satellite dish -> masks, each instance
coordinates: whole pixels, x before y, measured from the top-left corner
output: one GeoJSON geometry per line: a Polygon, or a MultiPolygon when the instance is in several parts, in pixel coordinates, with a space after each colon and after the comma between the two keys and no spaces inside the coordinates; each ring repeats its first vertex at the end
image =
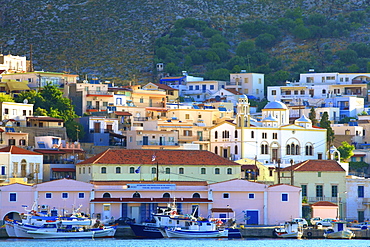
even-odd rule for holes
{"type": "Polygon", "coordinates": [[[28,99],[24,99],[23,103],[26,104],[28,104],[28,99]]]}

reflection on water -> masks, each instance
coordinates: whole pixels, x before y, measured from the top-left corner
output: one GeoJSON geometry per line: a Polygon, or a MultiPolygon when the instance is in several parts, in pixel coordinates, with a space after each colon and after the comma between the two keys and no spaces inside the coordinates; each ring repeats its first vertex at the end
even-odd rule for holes
{"type": "Polygon", "coordinates": [[[56,240],[10,239],[0,239],[0,247],[26,247],[39,247],[43,246],[60,247],[112,247],[116,246],[133,247],[185,247],[190,246],[194,247],[198,246],[205,247],[255,247],[288,247],[292,246],[297,247],[305,247],[309,246],[318,247],[345,247],[370,246],[370,240],[344,240],[312,239],[308,240],[304,239],[300,240],[294,239],[274,239],[269,239],[70,239],[56,240]]]}

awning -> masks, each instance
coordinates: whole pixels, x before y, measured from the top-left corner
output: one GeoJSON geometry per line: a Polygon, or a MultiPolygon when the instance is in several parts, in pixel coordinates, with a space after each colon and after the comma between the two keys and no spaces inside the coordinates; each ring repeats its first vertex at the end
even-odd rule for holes
{"type": "Polygon", "coordinates": [[[10,91],[15,91],[30,90],[30,89],[27,84],[28,83],[13,81],[10,81],[6,82],[6,83],[10,91]]]}
{"type": "Polygon", "coordinates": [[[118,116],[132,116],[132,114],[128,112],[125,112],[115,111],[115,114],[118,116]]]}
{"type": "Polygon", "coordinates": [[[52,168],[51,170],[54,172],[75,172],[75,169],[73,168],[52,168]]]}
{"type": "Polygon", "coordinates": [[[57,150],[45,150],[39,149],[35,149],[32,151],[44,154],[65,154],[65,152],[57,150]]]}
{"type": "Polygon", "coordinates": [[[230,208],[213,208],[212,207],[211,212],[219,212],[224,213],[231,212],[229,213],[235,212],[230,208]]]}

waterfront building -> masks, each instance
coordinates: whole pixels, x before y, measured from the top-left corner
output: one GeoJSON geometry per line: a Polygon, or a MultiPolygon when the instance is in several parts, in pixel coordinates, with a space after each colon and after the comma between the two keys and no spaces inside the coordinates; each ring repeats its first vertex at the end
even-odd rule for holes
{"type": "Polygon", "coordinates": [[[362,222],[370,220],[370,179],[368,178],[352,176],[349,176],[346,180],[347,185],[346,188],[347,205],[346,216],[347,220],[350,221],[357,220],[358,222],[362,222]]]}

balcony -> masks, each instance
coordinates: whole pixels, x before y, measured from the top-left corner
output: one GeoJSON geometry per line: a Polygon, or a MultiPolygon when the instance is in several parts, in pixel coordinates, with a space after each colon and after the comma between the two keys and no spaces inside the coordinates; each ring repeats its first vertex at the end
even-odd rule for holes
{"type": "Polygon", "coordinates": [[[143,141],[137,141],[137,145],[141,145],[146,146],[146,145],[151,146],[159,145],[160,146],[178,146],[178,143],[176,142],[168,142],[152,141],[147,141],[149,142],[145,143],[145,145],[143,141]]]}
{"type": "Polygon", "coordinates": [[[91,129],[90,128],[89,133],[108,133],[113,132],[113,130],[107,129],[91,129]]]}
{"type": "Polygon", "coordinates": [[[148,117],[134,117],[133,120],[136,121],[148,121],[148,117]]]}
{"type": "MultiPolygon", "coordinates": [[[[337,204],[338,202],[338,197],[308,197],[308,203],[314,203],[320,201],[326,201],[331,202],[337,204]]],[[[339,197],[339,203],[342,203],[342,199],[343,198],[339,197]]]]}
{"type": "Polygon", "coordinates": [[[95,95],[102,96],[113,96],[113,92],[104,91],[88,90],[87,92],[87,96],[97,96],[95,95]]]}

